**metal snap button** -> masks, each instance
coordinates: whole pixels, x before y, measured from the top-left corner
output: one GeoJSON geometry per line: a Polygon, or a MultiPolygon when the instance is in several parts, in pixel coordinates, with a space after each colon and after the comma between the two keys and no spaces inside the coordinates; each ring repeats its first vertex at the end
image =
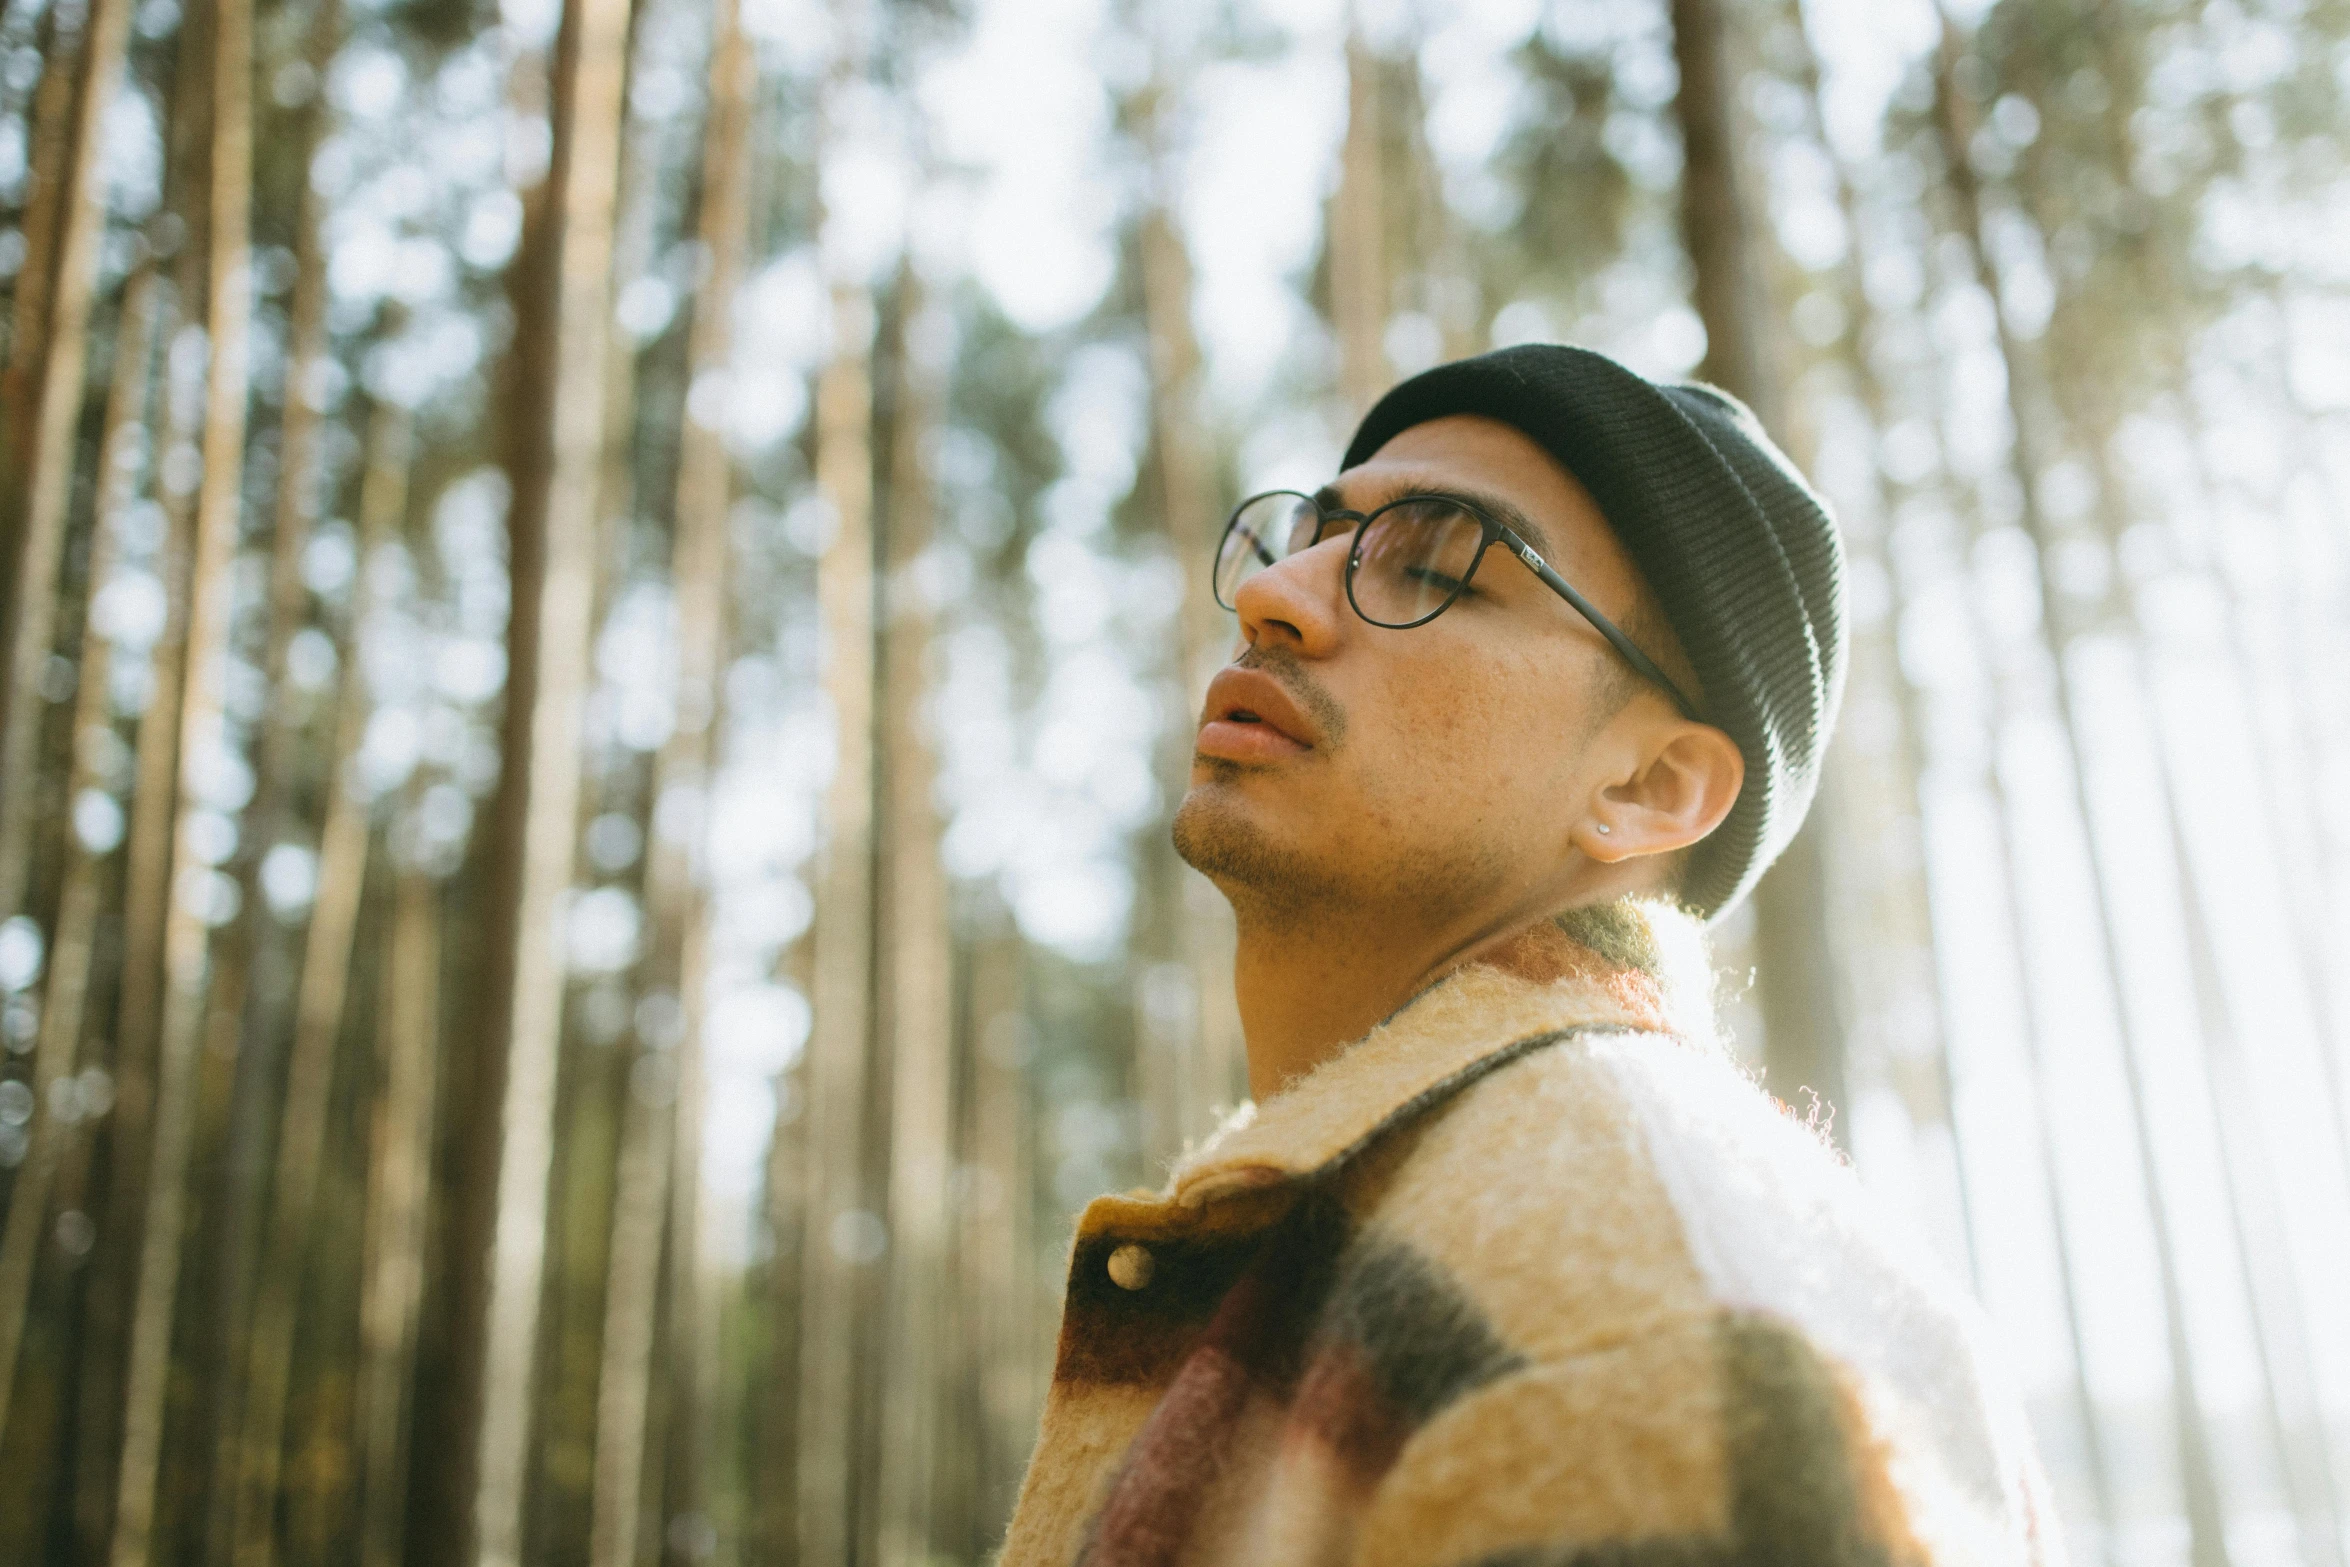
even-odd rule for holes
{"type": "Polygon", "coordinates": [[[1141,1244],[1128,1243],[1115,1249],[1108,1258],[1107,1270],[1112,1281],[1121,1288],[1130,1291],[1138,1291],[1149,1285],[1156,1263],[1151,1253],[1141,1244]]]}

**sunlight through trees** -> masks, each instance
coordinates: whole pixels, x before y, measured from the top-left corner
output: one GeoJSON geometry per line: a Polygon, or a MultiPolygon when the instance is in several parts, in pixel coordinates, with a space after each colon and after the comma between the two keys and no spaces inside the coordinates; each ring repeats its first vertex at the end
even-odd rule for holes
{"type": "Polygon", "coordinates": [[[1455,7],[1316,0],[9,0],[0,36],[0,1558],[64,1564],[981,1563],[995,1546],[1036,1427],[1072,1215],[1094,1193],[1150,1182],[1245,1093],[1226,911],[1166,842],[1200,693],[1232,636],[1206,585],[1211,542],[1236,495],[1327,479],[1355,416],[1399,375],[1502,343],[1569,340],[1741,394],[1836,503],[1849,548],[1854,663],[1819,811],[1715,949],[1736,1049],[1975,1290],[2031,1409],[2079,1560],[2123,1564],[2343,1562],[2350,1464],[2350,404],[2350,7],[2341,0],[1523,0],[1455,7]]]}

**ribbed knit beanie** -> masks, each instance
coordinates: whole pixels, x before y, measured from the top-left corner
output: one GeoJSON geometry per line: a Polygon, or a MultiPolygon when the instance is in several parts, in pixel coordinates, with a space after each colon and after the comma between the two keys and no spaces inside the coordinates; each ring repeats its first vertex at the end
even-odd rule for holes
{"type": "Polygon", "coordinates": [[[1826,506],[1740,401],[1708,385],[1653,383],[1596,351],[1553,344],[1526,344],[1436,367],[1397,384],[1363,418],[1343,461],[1349,469],[1365,461],[1398,432],[1435,418],[1468,413],[1506,422],[1527,434],[1585,486],[1641,571],[1702,682],[1703,717],[1735,739],[1746,759],[1745,783],[1728,816],[1693,853],[1681,901],[1709,921],[1734,907],[1792,838],[1812,802],[1844,679],[1846,639],[1841,545],[1826,506]]]}

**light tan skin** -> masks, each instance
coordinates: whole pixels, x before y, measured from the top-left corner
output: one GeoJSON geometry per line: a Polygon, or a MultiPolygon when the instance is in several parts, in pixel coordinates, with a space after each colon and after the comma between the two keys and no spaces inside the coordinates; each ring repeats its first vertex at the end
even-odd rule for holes
{"type": "MultiPolygon", "coordinates": [[[[1174,828],[1178,850],[1226,893],[1238,920],[1235,985],[1254,1097],[1261,1101],[1368,1031],[1436,977],[1551,913],[1667,886],[1675,854],[1702,839],[1728,814],[1743,779],[1743,755],[1723,731],[1683,718],[1668,695],[1637,680],[1627,700],[1623,661],[1591,625],[1499,545],[1488,551],[1467,594],[1431,623],[1405,631],[1370,626],[1349,607],[1343,582],[1350,532],[1342,526],[1318,544],[1259,572],[1237,594],[1242,646],[1233,662],[1263,670],[1318,721],[1318,743],[1296,755],[1245,763],[1197,754],[1174,828]]],[[[1346,509],[1364,512],[1407,492],[1433,490],[1488,496],[1513,506],[1541,530],[1529,542],[1612,621],[1632,625],[1648,590],[1584,487],[1523,433],[1493,420],[1455,415],[1408,429],[1333,484],[1346,509]]],[[[1678,648],[1643,645],[1687,691],[1698,688],[1678,648]]]]}

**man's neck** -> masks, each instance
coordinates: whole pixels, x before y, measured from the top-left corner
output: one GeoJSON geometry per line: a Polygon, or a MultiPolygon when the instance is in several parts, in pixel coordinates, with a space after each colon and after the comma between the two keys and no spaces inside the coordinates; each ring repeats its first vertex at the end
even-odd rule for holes
{"type": "Polygon", "coordinates": [[[1319,917],[1290,908],[1261,915],[1234,899],[1240,932],[1235,957],[1235,992],[1246,1046],[1251,1097],[1260,1102],[1361,1038],[1433,981],[1509,941],[1535,922],[1572,907],[1609,902],[1646,891],[1640,865],[1576,863],[1479,907],[1432,918],[1424,906],[1404,908],[1349,902],[1343,910],[1319,917]]]}
{"type": "Polygon", "coordinates": [[[1242,921],[1235,959],[1235,990],[1247,1051],[1251,1097],[1260,1102],[1358,1040],[1440,976],[1511,936],[1547,910],[1515,908],[1441,926],[1376,918],[1312,924],[1242,921]]]}

